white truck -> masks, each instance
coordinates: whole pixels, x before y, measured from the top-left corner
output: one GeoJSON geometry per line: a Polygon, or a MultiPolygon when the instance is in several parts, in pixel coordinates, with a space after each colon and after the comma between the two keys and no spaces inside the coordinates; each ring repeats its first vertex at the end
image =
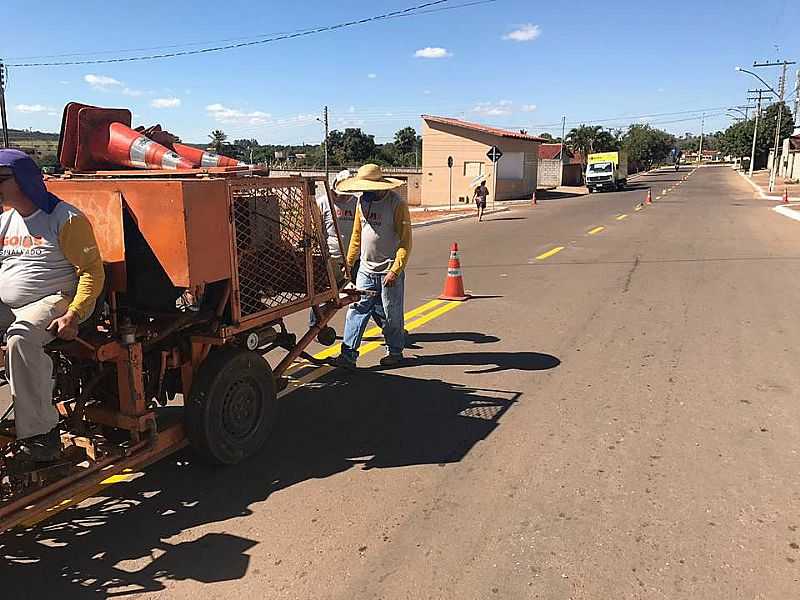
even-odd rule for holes
{"type": "Polygon", "coordinates": [[[599,190],[609,190],[616,191],[623,188],[627,184],[628,168],[627,155],[619,150],[614,152],[608,152],[589,154],[587,158],[587,168],[585,176],[586,185],[589,193],[599,190]]]}

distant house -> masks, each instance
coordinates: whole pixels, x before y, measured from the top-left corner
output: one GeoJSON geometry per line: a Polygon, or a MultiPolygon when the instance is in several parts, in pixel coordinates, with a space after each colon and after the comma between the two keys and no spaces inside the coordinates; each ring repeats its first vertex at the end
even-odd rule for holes
{"type": "Polygon", "coordinates": [[[556,187],[560,185],[573,186],[582,186],[582,161],[576,161],[575,155],[568,147],[564,146],[563,165],[561,158],[562,147],[560,143],[542,143],[539,148],[538,182],[537,187],[546,189],[556,187]]]}
{"type": "Polygon", "coordinates": [[[494,197],[493,183],[494,169],[497,168],[497,200],[531,198],[537,185],[539,145],[547,140],[516,131],[507,130],[447,117],[423,115],[422,198],[423,205],[444,205],[450,202],[450,185],[452,180],[452,202],[469,201],[473,190],[472,183],[485,179],[490,190],[490,199],[494,197]],[[493,146],[497,146],[504,155],[495,166],[486,154],[493,146]],[[448,167],[448,158],[452,158],[452,168],[448,167]]]}
{"type": "MultiPolygon", "coordinates": [[[[562,145],[559,143],[542,143],[539,147],[539,160],[561,160],[561,153],[562,145]]],[[[565,164],[568,164],[574,158],[574,154],[568,147],[564,146],[565,164]]]]}

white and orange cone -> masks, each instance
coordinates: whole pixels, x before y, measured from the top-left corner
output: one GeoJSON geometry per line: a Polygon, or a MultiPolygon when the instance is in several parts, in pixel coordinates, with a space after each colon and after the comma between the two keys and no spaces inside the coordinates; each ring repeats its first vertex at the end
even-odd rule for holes
{"type": "Polygon", "coordinates": [[[458,251],[458,244],[454,242],[452,245],[449,259],[447,275],[442,294],[438,298],[442,300],[461,301],[469,300],[469,296],[465,293],[462,273],[458,251]]]}
{"type": "Polygon", "coordinates": [[[173,147],[178,154],[203,167],[236,167],[247,166],[247,164],[232,158],[214,153],[205,151],[182,144],[174,142],[173,147]]]}
{"type": "Polygon", "coordinates": [[[783,204],[787,204],[789,203],[788,188],[785,188],[782,200],[783,204]]]}
{"type": "Polygon", "coordinates": [[[652,198],[652,194],[650,189],[648,188],[645,204],[651,204],[653,203],[652,198]]]}
{"type": "Polygon", "coordinates": [[[536,194],[536,190],[534,189],[532,196],[532,205],[535,206],[538,204],[536,194]]]}
{"type": "Polygon", "coordinates": [[[96,156],[110,163],[134,168],[163,169],[174,170],[195,168],[196,164],[121,123],[116,122],[109,124],[109,135],[107,147],[94,150],[96,156]]]}

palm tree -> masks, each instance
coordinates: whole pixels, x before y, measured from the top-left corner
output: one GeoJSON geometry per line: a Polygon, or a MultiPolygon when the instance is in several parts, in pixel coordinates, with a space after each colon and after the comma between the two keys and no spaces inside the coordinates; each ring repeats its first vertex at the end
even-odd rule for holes
{"type": "Polygon", "coordinates": [[[211,143],[216,153],[221,153],[224,142],[227,140],[227,135],[221,130],[217,129],[212,131],[209,136],[211,143]]]}

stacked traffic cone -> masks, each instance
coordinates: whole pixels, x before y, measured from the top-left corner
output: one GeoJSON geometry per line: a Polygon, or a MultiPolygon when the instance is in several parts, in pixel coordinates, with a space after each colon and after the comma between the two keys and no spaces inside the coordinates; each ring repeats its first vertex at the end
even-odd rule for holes
{"type": "Polygon", "coordinates": [[[196,164],[119,122],[113,122],[108,127],[109,135],[107,141],[102,137],[98,136],[92,151],[94,157],[113,164],[137,168],[179,170],[196,168],[196,164]]]}
{"type": "Polygon", "coordinates": [[[651,190],[648,188],[645,204],[652,204],[652,197],[651,190]]]}
{"type": "Polygon", "coordinates": [[[246,163],[218,154],[201,150],[193,147],[178,143],[174,143],[173,147],[176,153],[185,158],[203,167],[228,167],[247,166],[246,163]]]}
{"type": "Polygon", "coordinates": [[[787,204],[789,203],[788,188],[785,188],[784,193],[782,198],[783,204],[787,204]]]}
{"type": "Polygon", "coordinates": [[[458,244],[454,242],[451,247],[450,257],[448,265],[448,270],[443,292],[439,297],[440,300],[464,301],[469,298],[464,289],[463,279],[458,251],[458,244]]]}

